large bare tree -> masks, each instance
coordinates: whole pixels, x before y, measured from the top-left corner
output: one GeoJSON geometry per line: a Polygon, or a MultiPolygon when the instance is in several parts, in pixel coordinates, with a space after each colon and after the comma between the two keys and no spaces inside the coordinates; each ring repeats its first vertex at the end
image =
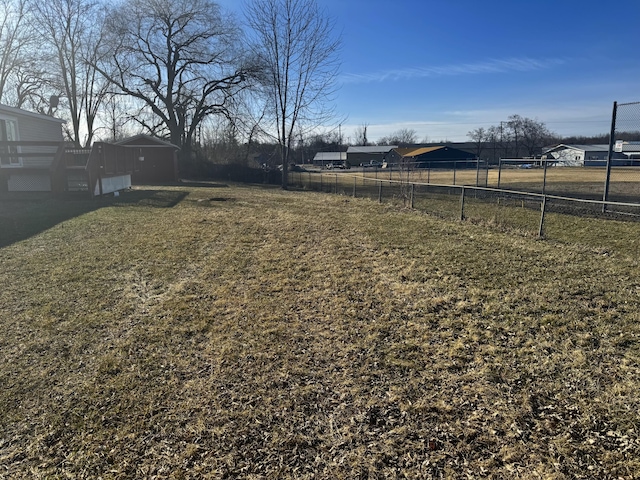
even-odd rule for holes
{"type": "Polygon", "coordinates": [[[243,62],[242,53],[239,49],[239,30],[232,20],[224,17],[218,5],[210,0],[130,0],[114,5],[109,17],[108,28],[111,33],[110,47],[113,64],[101,64],[100,69],[104,76],[124,93],[138,100],[144,109],[135,119],[149,132],[159,136],[168,136],[171,142],[181,147],[181,159],[190,160],[194,138],[200,123],[210,115],[229,116],[234,95],[247,85],[252,72],[251,66],[243,62]]]}
{"type": "Polygon", "coordinates": [[[31,21],[29,0],[0,0],[0,102],[19,107],[25,102],[26,98],[25,88],[33,80],[32,69],[37,53],[34,48],[36,44],[36,31],[31,21]]]}
{"type": "Polygon", "coordinates": [[[283,164],[282,173],[282,187],[286,189],[288,185],[288,169],[292,145],[299,132],[309,131],[334,117],[330,104],[331,96],[335,89],[335,82],[339,65],[338,56],[340,41],[333,31],[331,19],[319,8],[315,0],[250,0],[245,12],[246,21],[251,29],[253,51],[263,66],[262,83],[272,114],[274,132],[280,147],[283,164]]]}
{"type": "Polygon", "coordinates": [[[508,117],[508,121],[500,122],[499,126],[492,126],[486,129],[483,126],[470,131],[466,135],[474,142],[478,158],[486,150],[491,150],[494,163],[499,158],[518,157],[525,155],[532,157],[540,153],[545,143],[551,142],[555,135],[546,126],[543,122],[515,114],[508,117]]]}
{"type": "Polygon", "coordinates": [[[91,145],[95,130],[96,117],[107,93],[108,85],[96,71],[94,66],[103,40],[102,19],[103,9],[96,0],[49,0],[45,2],[34,2],[35,13],[34,17],[40,27],[42,41],[42,45],[52,53],[48,64],[51,87],[54,92],[61,95],[64,114],[69,119],[71,124],[66,133],[77,147],[91,145]]]}
{"type": "Polygon", "coordinates": [[[547,143],[552,141],[552,139],[555,135],[548,129],[544,123],[537,120],[538,119],[523,118],[521,126],[521,144],[527,156],[533,157],[538,154],[541,154],[543,148],[547,143]]]}

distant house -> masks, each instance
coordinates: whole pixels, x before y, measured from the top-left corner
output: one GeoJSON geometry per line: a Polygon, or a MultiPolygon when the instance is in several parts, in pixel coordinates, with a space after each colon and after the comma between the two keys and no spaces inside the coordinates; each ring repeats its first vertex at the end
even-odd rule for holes
{"type": "Polygon", "coordinates": [[[56,162],[60,162],[64,149],[62,127],[64,121],[45,115],[38,114],[0,104],[0,191],[51,191],[54,184],[54,173],[56,162]]]}
{"type": "MultiPolygon", "coordinates": [[[[571,145],[561,144],[543,150],[542,158],[558,160],[553,165],[560,166],[582,166],[586,167],[595,166],[606,166],[609,149],[609,145],[605,144],[571,145]]],[[[613,161],[612,165],[628,165],[629,156],[619,152],[614,152],[612,157],[613,161]]]]}
{"type": "Polygon", "coordinates": [[[387,156],[396,146],[350,146],[347,150],[347,161],[353,166],[357,166],[363,164],[381,164],[387,161],[387,156]]]}
{"type": "Polygon", "coordinates": [[[617,144],[615,148],[615,152],[621,152],[628,160],[632,160],[631,164],[635,166],[640,165],[640,142],[636,141],[620,141],[618,146],[617,144]]]}
{"type": "Polygon", "coordinates": [[[132,149],[137,160],[137,168],[132,174],[132,182],[135,184],[156,184],[176,182],[178,179],[178,156],[179,147],[158,138],[147,135],[141,134],[116,142],[117,145],[132,149]]]}
{"type": "Polygon", "coordinates": [[[467,151],[443,145],[438,146],[396,148],[387,156],[392,163],[400,163],[409,164],[417,168],[448,168],[472,166],[476,167],[476,156],[467,151]]]}
{"type": "Polygon", "coordinates": [[[339,163],[347,162],[347,152],[318,152],[314,157],[313,164],[324,168],[328,165],[339,163]]]}

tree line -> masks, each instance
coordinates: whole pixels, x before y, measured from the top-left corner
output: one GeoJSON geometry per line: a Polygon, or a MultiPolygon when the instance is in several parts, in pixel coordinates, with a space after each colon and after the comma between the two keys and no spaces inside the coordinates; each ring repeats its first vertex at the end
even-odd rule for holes
{"type": "MultiPolygon", "coordinates": [[[[0,103],[63,118],[66,138],[77,147],[88,147],[96,140],[116,141],[132,134],[145,133],[163,138],[180,147],[181,170],[187,174],[204,161],[246,164],[257,155],[260,163],[283,165],[282,182],[286,188],[288,164],[309,162],[318,151],[344,151],[347,143],[368,146],[367,123],[356,129],[353,141],[346,142],[339,127],[319,132],[317,127],[335,120],[333,104],[339,61],[340,37],[334,32],[332,18],[312,0],[247,0],[241,19],[225,11],[215,0],[5,0],[0,0],[0,103]]],[[[479,157],[491,159],[539,155],[542,146],[563,141],[540,121],[514,115],[498,125],[474,129],[467,134],[479,157]]],[[[415,130],[401,129],[376,141],[381,145],[412,145],[419,141],[415,130]]]]}
{"type": "Polygon", "coordinates": [[[331,100],[337,74],[339,39],[334,33],[330,19],[314,0],[247,0],[242,20],[225,11],[213,0],[46,0],[0,0],[0,103],[43,113],[54,114],[66,120],[64,135],[77,147],[87,147],[96,139],[117,140],[129,134],[143,132],[163,138],[180,147],[181,167],[185,168],[207,150],[203,146],[207,141],[222,138],[243,138],[247,144],[266,141],[279,146],[279,155],[284,163],[283,184],[286,188],[286,170],[294,141],[332,117],[331,100]]]}

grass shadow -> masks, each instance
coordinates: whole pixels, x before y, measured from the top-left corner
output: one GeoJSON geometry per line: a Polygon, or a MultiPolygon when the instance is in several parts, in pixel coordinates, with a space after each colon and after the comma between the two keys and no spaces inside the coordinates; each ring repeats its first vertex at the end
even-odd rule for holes
{"type": "Polygon", "coordinates": [[[0,197],[0,249],[38,234],[58,224],[68,220],[105,207],[132,206],[136,205],[154,208],[171,208],[177,205],[188,195],[188,191],[172,190],[129,190],[122,193],[118,196],[103,196],[92,199],[85,197],[71,195],[57,196],[36,193],[32,194],[6,194],[0,197]]]}
{"type": "Polygon", "coordinates": [[[230,185],[213,180],[182,180],[175,185],[182,186],[200,188],[228,188],[230,185]]]}

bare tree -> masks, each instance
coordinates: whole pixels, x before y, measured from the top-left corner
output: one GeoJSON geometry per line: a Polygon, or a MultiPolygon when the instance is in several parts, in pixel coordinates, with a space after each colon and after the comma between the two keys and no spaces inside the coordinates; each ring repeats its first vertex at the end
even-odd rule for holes
{"type": "Polygon", "coordinates": [[[32,61],[36,54],[33,50],[35,44],[36,32],[32,25],[28,0],[0,0],[0,102],[20,107],[26,98],[24,91],[24,80],[28,77],[32,61]]]}
{"type": "Polygon", "coordinates": [[[229,116],[233,95],[248,85],[247,78],[253,71],[244,65],[237,47],[240,41],[239,30],[232,20],[223,16],[218,5],[210,0],[131,0],[114,5],[107,24],[111,35],[108,43],[113,64],[100,62],[99,71],[122,92],[140,101],[144,109],[136,119],[148,132],[160,136],[168,136],[171,142],[181,147],[182,161],[191,159],[193,142],[201,122],[211,115],[229,116]]]}
{"type": "Polygon", "coordinates": [[[501,140],[501,131],[500,127],[496,126],[490,126],[486,131],[486,140],[492,153],[492,162],[497,164],[501,154],[497,151],[502,147],[501,140]]]}
{"type": "Polygon", "coordinates": [[[378,142],[379,145],[392,145],[405,146],[412,145],[416,144],[417,140],[417,132],[412,129],[402,128],[390,134],[389,136],[381,138],[378,142]]]}
{"type": "Polygon", "coordinates": [[[355,140],[354,144],[360,146],[365,146],[369,145],[367,133],[368,125],[369,124],[365,123],[360,126],[356,128],[355,133],[354,131],[355,140]]]}
{"type": "Polygon", "coordinates": [[[102,8],[95,0],[49,0],[45,2],[35,2],[35,18],[41,28],[41,36],[44,47],[50,47],[52,54],[49,64],[52,88],[61,96],[71,124],[66,133],[76,146],[90,145],[95,131],[95,119],[106,95],[108,85],[97,73],[94,67],[102,39],[102,8]]]}
{"type": "Polygon", "coordinates": [[[526,155],[532,157],[539,153],[547,140],[554,136],[548,129],[544,123],[537,120],[521,116],[516,114],[509,117],[507,122],[501,122],[501,126],[507,126],[502,130],[503,136],[503,142],[507,142],[511,148],[512,154],[515,157],[526,155]]]}
{"type": "Polygon", "coordinates": [[[131,112],[136,108],[130,104],[135,103],[133,99],[115,91],[111,91],[106,97],[102,108],[101,109],[99,122],[101,127],[96,130],[96,135],[113,142],[121,140],[132,134],[135,131],[129,126],[134,123],[131,112]],[[99,130],[105,131],[107,135],[98,135],[99,130]]]}
{"type": "Polygon", "coordinates": [[[508,120],[505,124],[507,128],[507,136],[512,146],[513,150],[513,156],[518,158],[521,154],[521,146],[523,123],[523,118],[519,115],[515,114],[508,117],[508,120]]]}
{"type": "Polygon", "coordinates": [[[522,119],[521,132],[521,143],[526,155],[533,157],[541,152],[546,143],[550,141],[556,135],[548,129],[544,123],[535,119],[525,118],[522,119]]]}
{"type": "Polygon", "coordinates": [[[246,10],[246,20],[251,29],[253,51],[260,60],[263,67],[263,85],[273,115],[274,129],[281,152],[283,164],[282,173],[282,187],[286,189],[288,184],[288,165],[295,134],[300,130],[311,129],[333,118],[333,110],[328,105],[337,77],[339,39],[334,35],[331,21],[319,8],[315,0],[251,0],[246,10]]]}
{"type": "Polygon", "coordinates": [[[485,148],[485,144],[489,139],[489,132],[483,127],[479,127],[475,129],[468,132],[467,135],[474,144],[475,148],[475,153],[478,158],[480,158],[485,148]]]}

